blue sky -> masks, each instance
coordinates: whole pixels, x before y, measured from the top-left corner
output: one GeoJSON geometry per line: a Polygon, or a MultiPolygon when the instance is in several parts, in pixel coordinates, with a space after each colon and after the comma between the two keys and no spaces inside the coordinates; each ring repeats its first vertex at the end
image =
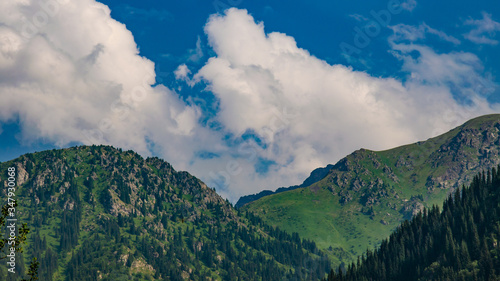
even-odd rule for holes
{"type": "MultiPolygon", "coordinates": [[[[308,50],[311,54],[332,64],[340,64],[351,65],[355,69],[368,72],[377,76],[404,77],[404,73],[400,73],[400,63],[389,52],[388,38],[392,33],[391,28],[383,28],[377,36],[370,37],[371,43],[355,55],[355,59],[366,61],[366,65],[358,61],[353,63],[342,56],[342,51],[339,45],[344,42],[354,46],[354,27],[362,28],[375,18],[369,12],[387,10],[388,1],[381,2],[365,1],[288,1],[286,5],[279,1],[236,1],[185,1],[181,2],[167,1],[141,1],[102,1],[111,8],[113,18],[125,23],[128,29],[132,31],[143,55],[153,60],[156,64],[157,73],[165,81],[180,63],[185,63],[190,51],[195,49],[197,40],[201,39],[203,48],[207,48],[207,40],[202,28],[210,15],[220,11],[225,5],[245,9],[258,21],[264,21],[267,32],[281,32],[295,38],[299,47],[308,50]]],[[[476,53],[482,60],[486,69],[495,73],[495,65],[499,65],[500,58],[495,55],[496,45],[484,44],[476,44],[464,38],[464,34],[470,32],[474,25],[465,23],[470,19],[481,20],[483,11],[494,17],[500,9],[500,4],[493,1],[441,1],[437,3],[429,1],[418,1],[412,10],[391,15],[389,25],[405,24],[415,26],[424,23],[433,28],[457,38],[461,43],[456,45],[443,42],[429,35],[425,41],[439,52],[462,51],[476,53]]],[[[190,63],[192,67],[200,66],[206,61],[206,57],[195,63],[190,63]]],[[[495,32],[482,34],[495,38],[495,32]]]]}
{"type": "Polygon", "coordinates": [[[492,1],[349,1],[245,1],[237,0],[203,1],[135,1],[49,0],[39,4],[0,3],[0,109],[0,161],[9,160],[24,153],[81,144],[102,143],[135,150],[145,156],[160,156],[180,170],[187,170],[217,189],[220,194],[234,202],[240,195],[301,183],[314,168],[333,163],[358,148],[385,149],[439,135],[473,117],[500,111],[499,78],[500,4],[492,1]]]}

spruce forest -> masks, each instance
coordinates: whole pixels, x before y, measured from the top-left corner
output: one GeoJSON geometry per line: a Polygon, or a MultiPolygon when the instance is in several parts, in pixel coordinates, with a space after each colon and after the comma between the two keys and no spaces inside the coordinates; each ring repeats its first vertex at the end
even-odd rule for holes
{"type": "Polygon", "coordinates": [[[340,268],[336,271],[332,270],[326,281],[409,280],[497,280],[500,276],[500,246],[498,242],[500,238],[500,167],[477,175],[469,187],[457,190],[444,202],[442,212],[438,206],[423,210],[410,221],[404,221],[389,238],[383,241],[380,247],[374,251],[368,251],[354,263],[350,264],[347,268],[340,268]]]}
{"type": "MultiPolygon", "coordinates": [[[[411,172],[420,172],[419,177],[437,185],[420,185],[421,181],[415,180],[413,187],[397,181],[397,192],[383,194],[373,201],[372,211],[363,213],[363,208],[357,206],[366,196],[351,200],[351,204],[342,204],[346,190],[352,189],[354,185],[341,185],[328,189],[317,188],[347,165],[353,178],[359,174],[373,175],[378,171],[365,169],[377,161],[369,157],[361,158],[356,166],[348,164],[355,161],[342,160],[327,173],[321,173],[324,178],[306,187],[300,187],[264,196],[240,208],[235,208],[212,188],[187,172],[177,171],[168,163],[156,157],[144,158],[132,150],[126,151],[109,146],[81,146],[26,154],[13,160],[0,163],[0,171],[16,170],[16,214],[20,223],[26,223],[29,231],[23,244],[24,252],[16,255],[17,274],[9,274],[5,266],[0,266],[0,280],[14,281],[27,280],[36,272],[38,280],[68,281],[73,280],[261,280],[367,281],[372,280],[499,280],[500,273],[500,167],[492,164],[498,162],[498,114],[473,120],[441,136],[417,144],[385,151],[386,159],[417,159],[415,166],[404,166],[411,172]],[[268,206],[286,214],[283,204],[314,217],[316,221],[329,215],[329,209],[307,209],[303,206],[342,206],[355,217],[364,219],[346,221],[350,226],[360,228],[377,224],[388,227],[376,218],[380,215],[390,217],[390,212],[409,218],[400,221],[394,214],[392,223],[397,224],[392,233],[354,259],[340,248],[322,245],[294,231],[284,230],[268,219],[272,213],[255,207],[278,200],[278,204],[268,206]],[[445,174],[449,184],[440,184],[436,175],[427,175],[426,170],[445,174]],[[425,208],[408,208],[409,198],[427,204],[425,208]],[[406,156],[406,150],[413,150],[416,146],[420,147],[418,156],[406,156]],[[460,179],[461,188],[451,184],[454,179],[460,179]],[[443,202],[438,200],[443,193],[448,193],[443,202]],[[382,200],[391,200],[386,210],[382,200]],[[37,267],[32,267],[34,258],[38,261],[37,267]]],[[[372,193],[388,188],[383,184],[365,187],[372,193]]],[[[333,225],[327,226],[318,224],[315,229],[338,231],[333,225]]],[[[375,155],[375,151],[360,151],[355,155],[375,155]]],[[[367,238],[360,234],[356,234],[351,243],[367,238]]],[[[0,174],[1,181],[7,182],[8,174],[0,174]]],[[[7,198],[7,189],[1,189],[2,198],[7,198]]],[[[282,218],[293,221],[301,218],[288,216],[282,218]]]]}
{"type": "Polygon", "coordinates": [[[177,172],[167,163],[157,158],[144,159],[134,152],[121,150],[108,146],[83,146],[67,149],[46,151],[25,155],[8,162],[0,163],[0,169],[5,170],[9,167],[16,167],[19,186],[17,195],[19,220],[27,223],[30,230],[24,252],[16,261],[19,274],[9,274],[4,266],[0,266],[0,280],[19,280],[26,277],[29,262],[34,257],[40,262],[38,273],[39,280],[260,280],[320,280],[330,271],[331,264],[327,256],[317,248],[314,242],[302,238],[296,233],[288,233],[266,224],[258,217],[248,212],[241,212],[235,209],[212,189],[186,172],[177,172]]]}
{"type": "Polygon", "coordinates": [[[448,1],[394,0],[378,1],[126,0],[0,0],[0,281],[500,281],[500,31],[500,0],[448,1]]]}

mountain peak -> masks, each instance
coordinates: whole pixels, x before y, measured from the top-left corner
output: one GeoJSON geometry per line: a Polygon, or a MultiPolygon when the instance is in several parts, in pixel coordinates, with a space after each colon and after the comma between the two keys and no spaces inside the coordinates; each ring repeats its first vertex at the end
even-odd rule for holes
{"type": "Polygon", "coordinates": [[[485,125],[487,125],[496,124],[500,122],[500,114],[487,114],[489,115],[485,115],[474,118],[466,122],[462,125],[462,127],[467,128],[479,128],[485,125]]]}
{"type": "MultiPolygon", "coordinates": [[[[318,280],[329,271],[330,262],[323,252],[318,250],[314,243],[265,224],[261,219],[249,213],[238,212],[225,200],[201,181],[188,173],[175,171],[169,163],[156,157],[145,159],[133,151],[125,151],[109,146],[79,146],[65,149],[45,151],[27,154],[13,160],[0,163],[0,170],[7,171],[7,167],[16,167],[17,189],[16,195],[18,220],[27,223],[31,231],[25,253],[30,259],[35,257],[42,262],[39,271],[39,280],[73,280],[176,280],[258,280],[257,276],[265,276],[265,280],[300,279],[307,278],[318,280]],[[299,261],[308,260],[321,266],[309,269],[299,261]]],[[[0,267],[0,280],[7,280],[6,273],[0,267]]],[[[19,271],[23,271],[23,264],[18,264],[19,271]]],[[[5,195],[6,189],[1,189],[0,194],[5,195]]],[[[0,180],[5,180],[4,175],[0,173],[0,180]]]]}
{"type": "Polygon", "coordinates": [[[427,140],[382,151],[375,151],[364,149],[357,150],[337,162],[322,179],[306,187],[261,198],[243,207],[243,210],[250,210],[264,217],[265,221],[290,231],[298,231],[302,236],[312,239],[325,248],[333,245],[332,254],[338,257],[340,261],[350,255],[354,257],[363,253],[367,247],[372,248],[390,233],[402,220],[410,218],[424,207],[441,204],[448,195],[457,188],[470,183],[474,175],[481,171],[493,168],[500,164],[500,113],[475,118],[444,134],[427,140]],[[325,240],[325,235],[332,235],[336,238],[328,244],[325,240]],[[294,218],[292,224],[282,218],[294,218]]]}

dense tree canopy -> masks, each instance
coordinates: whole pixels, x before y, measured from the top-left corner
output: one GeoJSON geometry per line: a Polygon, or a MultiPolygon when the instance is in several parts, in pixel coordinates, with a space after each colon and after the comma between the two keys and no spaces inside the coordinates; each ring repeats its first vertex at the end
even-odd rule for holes
{"type": "Polygon", "coordinates": [[[331,272],[326,280],[331,281],[378,280],[497,280],[500,275],[500,246],[498,242],[500,238],[500,168],[476,175],[469,187],[457,190],[444,202],[442,211],[436,206],[421,212],[410,221],[405,221],[387,240],[383,241],[379,249],[372,251],[367,251],[365,255],[359,258],[358,262],[331,272]]]}

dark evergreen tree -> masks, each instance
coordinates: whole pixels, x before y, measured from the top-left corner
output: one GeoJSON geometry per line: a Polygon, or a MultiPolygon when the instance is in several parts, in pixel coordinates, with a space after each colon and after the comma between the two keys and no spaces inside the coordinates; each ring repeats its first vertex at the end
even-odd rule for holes
{"type": "Polygon", "coordinates": [[[410,221],[406,221],[386,240],[382,242],[380,247],[374,252],[368,251],[356,264],[352,264],[346,269],[339,268],[335,271],[331,271],[326,280],[330,281],[335,280],[349,281],[353,280],[498,280],[500,276],[500,249],[498,241],[500,237],[500,184],[500,167],[484,173],[480,173],[476,176],[469,187],[456,190],[444,203],[442,212],[435,205],[430,209],[425,209],[410,221]]]}

